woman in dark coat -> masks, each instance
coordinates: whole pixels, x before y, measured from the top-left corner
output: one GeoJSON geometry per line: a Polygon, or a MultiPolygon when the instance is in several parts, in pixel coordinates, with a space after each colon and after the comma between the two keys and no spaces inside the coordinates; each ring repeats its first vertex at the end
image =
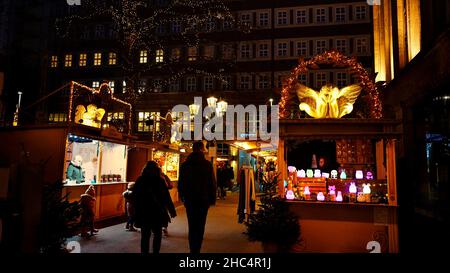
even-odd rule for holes
{"type": "Polygon", "coordinates": [[[176,215],[175,208],[170,196],[165,180],[161,178],[159,165],[154,161],[149,161],[144,168],[141,175],[137,180],[134,187],[135,201],[135,226],[140,227],[141,229],[141,253],[149,253],[149,241],[152,232],[153,234],[153,253],[159,253],[161,244],[162,231],[162,227],[167,226],[172,216],[173,219],[176,215]]]}

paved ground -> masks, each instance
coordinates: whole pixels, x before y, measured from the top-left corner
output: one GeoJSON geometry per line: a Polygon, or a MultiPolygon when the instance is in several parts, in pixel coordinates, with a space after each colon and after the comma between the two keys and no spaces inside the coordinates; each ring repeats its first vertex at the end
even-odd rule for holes
{"type": "MultiPolygon", "coordinates": [[[[227,200],[218,200],[216,206],[210,208],[208,215],[204,240],[203,243],[202,252],[207,253],[261,253],[262,250],[260,242],[249,242],[244,234],[245,226],[237,223],[237,201],[238,193],[228,194],[227,200]]],[[[140,233],[124,231],[125,223],[108,227],[100,230],[99,234],[88,239],[77,237],[72,239],[80,242],[82,253],[138,253],[140,250],[140,233]]],[[[181,206],[176,209],[178,215],[169,226],[169,237],[163,237],[161,249],[161,253],[189,253],[188,238],[187,220],[184,207],[181,206]]]]}

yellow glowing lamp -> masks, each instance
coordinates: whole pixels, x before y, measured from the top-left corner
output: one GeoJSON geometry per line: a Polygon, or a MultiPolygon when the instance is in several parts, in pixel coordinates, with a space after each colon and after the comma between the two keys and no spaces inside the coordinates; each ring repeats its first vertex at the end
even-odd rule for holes
{"type": "Polygon", "coordinates": [[[197,115],[199,111],[200,106],[195,104],[193,104],[189,105],[189,107],[190,115],[193,116],[197,115]]]}
{"type": "Polygon", "coordinates": [[[215,109],[216,107],[217,102],[217,98],[216,98],[212,96],[208,98],[207,97],[207,102],[208,106],[215,109]]]}

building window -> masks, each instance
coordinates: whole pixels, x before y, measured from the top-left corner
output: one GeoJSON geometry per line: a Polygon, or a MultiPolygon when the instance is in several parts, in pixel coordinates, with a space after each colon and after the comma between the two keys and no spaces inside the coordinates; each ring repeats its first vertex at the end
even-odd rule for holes
{"type": "Polygon", "coordinates": [[[305,73],[301,73],[303,74],[299,74],[298,77],[298,81],[299,83],[304,85],[307,86],[308,84],[307,74],[305,73]]]}
{"type": "Polygon", "coordinates": [[[126,82],[127,81],[123,80],[122,85],[122,93],[126,93],[126,86],[127,88],[126,82]]]}
{"type": "Polygon", "coordinates": [[[86,66],[87,62],[87,54],[83,53],[82,52],[79,56],[79,66],[82,67],[86,66]]]}
{"type": "Polygon", "coordinates": [[[181,31],[181,25],[179,21],[174,21],[176,22],[172,22],[172,32],[175,33],[180,33],[181,31]]]}
{"type": "Polygon", "coordinates": [[[103,38],[104,36],[104,26],[102,25],[96,25],[95,30],[95,37],[98,38],[103,38]]]}
{"type": "Polygon", "coordinates": [[[285,57],[288,56],[288,43],[286,42],[281,42],[277,44],[277,56],[281,57],[285,57]]]}
{"type": "Polygon", "coordinates": [[[316,88],[319,89],[327,84],[327,74],[324,72],[317,72],[316,75],[316,88]]]}
{"type": "Polygon", "coordinates": [[[110,54],[109,52],[109,65],[116,65],[117,63],[117,57],[116,53],[111,52],[110,54]]]}
{"type": "Polygon", "coordinates": [[[49,116],[49,122],[66,122],[67,120],[67,114],[65,113],[50,113],[49,116]]]}
{"type": "Polygon", "coordinates": [[[269,87],[269,81],[270,83],[269,76],[267,75],[262,75],[258,76],[258,88],[261,89],[268,89],[269,87]]]}
{"type": "Polygon", "coordinates": [[[269,26],[269,13],[267,12],[263,12],[265,13],[259,13],[259,26],[261,27],[265,27],[269,26]]]}
{"type": "Polygon", "coordinates": [[[296,13],[296,23],[299,24],[306,24],[307,22],[307,10],[297,10],[296,13]]]}
{"type": "Polygon", "coordinates": [[[246,14],[241,14],[241,17],[240,17],[242,25],[246,26],[250,26],[252,25],[251,22],[252,22],[251,19],[251,14],[249,13],[244,13],[246,14]]]}
{"type": "Polygon", "coordinates": [[[203,51],[204,58],[210,60],[214,58],[214,48],[215,50],[214,46],[205,46],[204,49],[204,53],[203,51]]]}
{"type": "Polygon", "coordinates": [[[68,67],[72,67],[72,54],[68,54],[66,55],[65,56],[65,65],[63,66],[68,67]]]}
{"type": "Polygon", "coordinates": [[[186,90],[189,91],[196,91],[196,78],[194,77],[187,77],[186,82],[186,90]]]}
{"type": "Polygon", "coordinates": [[[345,87],[347,84],[347,73],[343,72],[337,72],[336,75],[336,83],[339,88],[345,87]]]}
{"type": "Polygon", "coordinates": [[[250,58],[251,47],[250,44],[242,44],[240,48],[241,49],[240,54],[241,58],[250,58]]]}
{"type": "Polygon", "coordinates": [[[213,88],[213,77],[204,77],[204,89],[205,91],[212,90],[213,88]]]}
{"type": "Polygon", "coordinates": [[[296,43],[296,47],[297,55],[299,58],[300,56],[305,57],[308,55],[308,41],[299,41],[296,43]]]}
{"type": "Polygon", "coordinates": [[[336,46],[336,50],[337,50],[342,53],[345,54],[346,54],[347,50],[347,40],[343,39],[337,39],[336,41],[335,39],[336,46]]]}
{"type": "Polygon", "coordinates": [[[115,120],[124,120],[124,112],[109,112],[107,115],[107,121],[109,122],[115,120]]]}
{"type": "Polygon", "coordinates": [[[356,6],[355,9],[355,19],[358,20],[365,20],[367,15],[367,11],[366,6],[356,6]]]}
{"type": "Polygon", "coordinates": [[[229,60],[233,58],[234,56],[234,50],[233,45],[223,45],[222,48],[222,58],[226,60],[229,60]]]}
{"type": "Polygon", "coordinates": [[[173,61],[179,61],[181,57],[181,50],[178,48],[173,48],[171,53],[171,57],[173,61]]]}
{"type": "Polygon", "coordinates": [[[100,84],[99,81],[93,81],[92,84],[92,88],[99,88],[100,84]]]}
{"type": "Polygon", "coordinates": [[[326,8],[317,8],[315,11],[315,15],[316,23],[326,23],[327,21],[327,19],[326,8]]]}
{"type": "Polygon", "coordinates": [[[150,117],[150,112],[138,112],[137,123],[137,128],[138,132],[149,132],[150,130],[150,126],[149,126],[147,121],[150,117]]]}
{"type": "Polygon", "coordinates": [[[336,7],[335,10],[335,22],[340,23],[341,23],[346,21],[346,8],[344,7],[336,7]]]}
{"type": "Polygon", "coordinates": [[[179,79],[175,79],[170,82],[169,89],[170,92],[179,92],[180,90],[180,81],[179,79]]]}
{"type": "Polygon", "coordinates": [[[242,75],[241,77],[240,75],[240,89],[250,89],[251,81],[251,76],[246,75],[242,75]]]}
{"type": "Polygon", "coordinates": [[[259,44],[258,51],[258,56],[262,58],[270,56],[269,55],[269,44],[259,44]]]}
{"type": "Polygon", "coordinates": [[[196,61],[198,56],[198,48],[196,47],[189,47],[188,50],[188,61],[196,61]]]}
{"type": "Polygon", "coordinates": [[[113,81],[109,81],[109,83],[108,84],[112,92],[114,93],[115,87],[115,82],[113,81]]]}
{"type": "Polygon", "coordinates": [[[148,59],[148,54],[147,50],[141,50],[139,56],[139,58],[140,56],[139,61],[141,64],[146,63],[147,63],[148,59]]]}
{"type": "Polygon", "coordinates": [[[164,51],[162,49],[158,49],[157,51],[156,49],[156,53],[155,62],[158,63],[162,63],[164,60],[164,51]]]}
{"type": "Polygon", "coordinates": [[[102,62],[102,53],[94,53],[94,66],[100,66],[102,62]]]}
{"type": "Polygon", "coordinates": [[[286,11],[278,11],[277,14],[277,24],[280,25],[287,25],[288,23],[288,12],[286,11]]]}
{"type": "Polygon", "coordinates": [[[316,54],[320,54],[326,51],[327,49],[327,41],[325,40],[317,40],[316,43],[316,54]]]}
{"type": "Polygon", "coordinates": [[[52,56],[51,57],[51,66],[52,68],[56,68],[58,65],[58,56],[54,55],[52,56]]]}
{"type": "Polygon", "coordinates": [[[358,38],[355,40],[356,46],[356,53],[359,54],[366,54],[368,51],[368,46],[367,39],[365,38],[358,38]]]}
{"type": "Polygon", "coordinates": [[[232,81],[231,76],[226,76],[224,77],[223,78],[223,79],[221,83],[221,89],[225,91],[227,90],[231,90],[232,86],[232,81]]]}

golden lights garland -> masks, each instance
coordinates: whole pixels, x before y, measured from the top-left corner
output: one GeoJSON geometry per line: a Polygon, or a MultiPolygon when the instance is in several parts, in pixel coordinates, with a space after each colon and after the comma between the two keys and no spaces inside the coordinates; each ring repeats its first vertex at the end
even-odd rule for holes
{"type": "Polygon", "coordinates": [[[287,119],[291,114],[292,105],[295,101],[293,94],[295,90],[295,85],[297,84],[299,75],[305,73],[311,69],[308,67],[318,68],[320,64],[332,64],[339,66],[348,67],[350,71],[357,76],[364,91],[369,95],[367,99],[366,104],[371,107],[370,112],[370,118],[378,119],[382,118],[382,103],[381,103],[379,91],[376,85],[362,65],[362,64],[357,61],[356,57],[350,58],[335,50],[329,50],[306,61],[302,57],[299,61],[299,65],[291,71],[290,76],[285,81],[281,93],[281,99],[279,105],[279,110],[280,118],[287,119]]]}

